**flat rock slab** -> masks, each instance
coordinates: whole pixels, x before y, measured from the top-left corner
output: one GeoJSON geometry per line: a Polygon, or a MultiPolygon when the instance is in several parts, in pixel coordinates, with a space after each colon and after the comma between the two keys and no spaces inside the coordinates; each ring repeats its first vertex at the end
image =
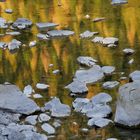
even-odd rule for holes
{"type": "Polygon", "coordinates": [[[116,5],[125,4],[129,2],[126,0],[112,0],[111,4],[114,5],[116,5]]]}
{"type": "Polygon", "coordinates": [[[40,30],[45,30],[50,29],[59,25],[54,23],[48,22],[43,22],[41,23],[36,23],[36,25],[39,29],[40,30]]]}
{"type": "Polygon", "coordinates": [[[115,67],[113,66],[104,66],[103,65],[102,70],[104,73],[104,74],[109,75],[110,75],[115,71],[115,67]]]}
{"type": "Polygon", "coordinates": [[[93,105],[101,104],[105,104],[112,101],[112,98],[109,94],[102,92],[100,93],[99,93],[93,97],[92,96],[91,102],[92,100],[93,105]]]}
{"type": "Polygon", "coordinates": [[[51,116],[56,117],[65,117],[70,116],[71,110],[69,106],[65,104],[62,104],[59,99],[60,98],[53,98],[52,100],[45,104],[45,110],[49,110],[51,112],[51,116]]]}
{"type": "Polygon", "coordinates": [[[102,84],[104,85],[102,85],[104,89],[112,89],[116,88],[119,84],[119,82],[117,81],[108,81],[104,83],[102,84]]]}
{"type": "Polygon", "coordinates": [[[50,124],[46,123],[44,123],[41,127],[43,130],[49,134],[55,134],[55,130],[50,124]]]}
{"type": "Polygon", "coordinates": [[[95,83],[98,82],[98,81],[103,79],[104,75],[104,73],[102,71],[100,66],[96,65],[93,66],[93,67],[87,70],[77,70],[75,75],[74,78],[75,79],[81,82],[85,82],[87,84],[95,83]]]}
{"type": "Polygon", "coordinates": [[[32,21],[29,20],[25,18],[19,18],[13,23],[12,27],[18,29],[23,29],[30,28],[32,25],[32,21]]]}
{"type": "Polygon", "coordinates": [[[65,30],[50,30],[52,31],[48,31],[47,34],[51,37],[65,37],[69,36],[74,35],[74,32],[73,31],[65,30]]]}
{"type": "Polygon", "coordinates": [[[36,103],[32,100],[28,98],[14,85],[0,85],[0,108],[4,110],[8,110],[15,113],[19,113],[28,115],[34,113],[34,112],[39,110],[39,108],[36,103]]]}
{"type": "Polygon", "coordinates": [[[87,31],[84,32],[80,34],[80,37],[83,38],[90,38],[94,35],[98,34],[98,32],[92,32],[87,30],[87,31]]]}
{"type": "Polygon", "coordinates": [[[132,72],[129,76],[133,81],[140,81],[140,71],[139,70],[135,70],[137,71],[132,72]]]}
{"type": "Polygon", "coordinates": [[[8,28],[8,26],[6,21],[7,20],[1,17],[0,18],[0,28],[4,29],[7,28],[8,28]]]}
{"type": "Polygon", "coordinates": [[[135,51],[133,49],[127,48],[122,51],[127,55],[130,55],[134,53],[135,51]]]}
{"type": "Polygon", "coordinates": [[[98,61],[92,58],[93,57],[83,56],[79,56],[77,59],[78,63],[85,66],[91,67],[97,63],[98,61]]]}
{"type": "Polygon", "coordinates": [[[119,97],[118,99],[116,112],[115,117],[115,122],[122,125],[129,127],[138,127],[136,126],[140,125],[140,93],[139,95],[140,91],[140,82],[131,82],[133,83],[128,83],[124,85],[119,88],[119,97]]]}
{"type": "Polygon", "coordinates": [[[79,94],[83,93],[87,93],[88,91],[88,87],[87,89],[86,83],[75,80],[76,81],[74,81],[70,84],[65,87],[65,88],[69,89],[72,93],[79,93],[79,94]]]}
{"type": "Polygon", "coordinates": [[[9,44],[8,42],[8,47],[9,51],[13,51],[17,49],[19,49],[19,47],[20,47],[22,43],[19,41],[15,39],[13,39],[9,44]]]}

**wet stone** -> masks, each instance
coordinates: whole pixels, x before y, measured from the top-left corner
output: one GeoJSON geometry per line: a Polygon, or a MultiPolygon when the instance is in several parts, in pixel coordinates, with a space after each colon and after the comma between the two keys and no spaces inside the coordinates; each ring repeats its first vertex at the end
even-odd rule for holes
{"type": "Polygon", "coordinates": [[[4,29],[8,28],[8,26],[5,19],[1,17],[0,18],[0,28],[4,29]]]}
{"type": "Polygon", "coordinates": [[[44,23],[46,22],[42,23],[36,23],[36,25],[39,29],[40,30],[46,30],[47,32],[47,29],[52,29],[54,27],[58,26],[58,24],[48,22],[44,23]]]}
{"type": "Polygon", "coordinates": [[[83,38],[90,38],[94,35],[97,35],[99,33],[97,32],[92,32],[87,30],[87,31],[84,32],[80,34],[80,37],[83,38]]]}
{"type": "Polygon", "coordinates": [[[140,71],[138,70],[135,71],[131,73],[130,73],[129,77],[134,81],[140,81],[140,71]]]}
{"type": "Polygon", "coordinates": [[[33,47],[36,46],[37,42],[36,39],[35,41],[31,41],[29,44],[29,47],[33,47]]]}
{"type": "Polygon", "coordinates": [[[102,70],[104,73],[104,74],[109,75],[110,75],[115,71],[115,67],[111,66],[104,66],[103,65],[102,70]]]}
{"type": "Polygon", "coordinates": [[[129,65],[133,64],[134,60],[135,59],[130,59],[128,62],[129,65]]]}
{"type": "Polygon", "coordinates": [[[134,53],[135,51],[133,49],[127,48],[122,51],[127,55],[130,55],[134,53]]]}
{"type": "Polygon", "coordinates": [[[97,118],[102,118],[106,117],[112,113],[112,111],[109,105],[99,105],[95,106],[90,110],[86,113],[86,116],[89,118],[94,118],[92,117],[97,118]]]}
{"type": "Polygon", "coordinates": [[[9,52],[10,51],[14,51],[15,50],[20,48],[18,47],[20,47],[22,43],[19,41],[15,39],[13,39],[8,45],[9,52]]]}
{"type": "Polygon", "coordinates": [[[104,89],[112,89],[116,88],[119,84],[119,82],[117,81],[108,81],[104,83],[102,84],[104,85],[102,85],[104,89]]]}
{"type": "Polygon", "coordinates": [[[73,31],[65,30],[50,30],[52,31],[48,31],[47,34],[51,37],[65,37],[69,36],[74,35],[74,32],[73,31]]]}
{"type": "Polygon", "coordinates": [[[65,117],[70,116],[71,110],[69,106],[65,104],[62,104],[59,99],[60,98],[53,98],[52,100],[45,104],[45,110],[47,110],[51,112],[51,116],[56,117],[65,117]]]}
{"type": "Polygon", "coordinates": [[[9,14],[12,14],[13,12],[13,10],[11,9],[6,9],[5,12],[9,14]]]}
{"type": "Polygon", "coordinates": [[[43,98],[43,96],[39,94],[33,94],[33,98],[38,99],[43,98]]]}
{"type": "Polygon", "coordinates": [[[70,84],[65,87],[65,88],[69,89],[72,93],[80,93],[78,94],[83,93],[87,93],[88,91],[88,89],[85,83],[83,82],[81,82],[76,80],[74,81],[70,84]]]}
{"type": "Polygon", "coordinates": [[[38,33],[37,36],[40,40],[49,40],[49,36],[46,34],[38,33]]]}
{"type": "Polygon", "coordinates": [[[106,140],[119,140],[116,138],[109,138],[106,140]]]}
{"type": "Polygon", "coordinates": [[[12,27],[18,29],[26,29],[31,27],[32,26],[32,22],[29,20],[25,18],[19,18],[13,23],[12,27]]]}
{"type": "Polygon", "coordinates": [[[104,21],[105,19],[105,17],[98,17],[92,20],[94,22],[104,21]]]}
{"type": "Polygon", "coordinates": [[[14,85],[2,85],[1,83],[0,87],[1,91],[0,89],[0,99],[1,97],[0,104],[0,108],[4,110],[8,110],[12,112],[24,114],[28,115],[34,113],[34,112],[39,110],[40,109],[34,101],[28,98],[14,85]]]}
{"type": "Polygon", "coordinates": [[[24,94],[28,97],[32,96],[31,95],[34,91],[31,85],[28,85],[24,87],[23,94],[24,94]]]}
{"type": "Polygon", "coordinates": [[[19,32],[15,31],[13,32],[6,32],[6,35],[10,35],[15,36],[22,34],[19,32]]]}
{"type": "Polygon", "coordinates": [[[93,57],[83,56],[79,56],[77,59],[77,60],[81,65],[85,65],[86,66],[91,67],[97,63],[98,61],[92,58],[93,57]]]}
{"type": "Polygon", "coordinates": [[[47,90],[50,86],[46,84],[41,83],[37,83],[36,86],[37,89],[42,90],[47,90]]]}
{"type": "Polygon", "coordinates": [[[99,93],[93,97],[92,96],[91,102],[92,100],[93,105],[102,104],[107,104],[107,103],[112,101],[112,98],[109,94],[102,92],[100,93],[99,93]]]}
{"type": "Polygon", "coordinates": [[[107,37],[103,39],[103,44],[106,45],[113,44],[117,44],[119,40],[118,39],[118,38],[111,37],[107,37]]]}
{"type": "Polygon", "coordinates": [[[58,70],[55,70],[51,73],[56,74],[60,73],[60,70],[56,69],[58,70]]]}
{"type": "Polygon", "coordinates": [[[51,118],[51,117],[44,113],[41,113],[38,118],[39,122],[48,122],[51,118]]]}
{"type": "Polygon", "coordinates": [[[32,115],[27,117],[26,116],[25,122],[32,125],[36,125],[37,121],[37,117],[39,116],[35,115],[32,115]]]}
{"type": "Polygon", "coordinates": [[[7,43],[3,42],[0,42],[0,48],[4,49],[5,48],[8,46],[7,43]]]}
{"type": "Polygon", "coordinates": [[[92,41],[92,42],[97,43],[102,43],[104,38],[102,37],[95,37],[92,41]]]}
{"type": "Polygon", "coordinates": [[[88,126],[96,126],[101,128],[106,126],[110,123],[112,123],[112,121],[108,119],[104,118],[93,118],[88,121],[88,126]]]}
{"type": "Polygon", "coordinates": [[[43,130],[49,134],[55,134],[55,130],[50,124],[46,123],[44,123],[41,127],[43,130]]]}
{"type": "Polygon", "coordinates": [[[74,80],[77,80],[81,82],[85,82],[86,84],[90,84],[95,83],[103,79],[104,75],[102,71],[100,66],[96,65],[93,66],[93,67],[87,70],[77,70],[75,76],[74,75],[74,80]]]}
{"type": "Polygon", "coordinates": [[[117,102],[117,106],[115,116],[115,122],[121,125],[123,125],[127,127],[136,127],[140,125],[140,110],[139,112],[140,105],[139,100],[140,102],[140,82],[138,81],[136,82],[134,82],[128,83],[124,85],[119,88],[119,97],[117,102]]]}
{"type": "Polygon", "coordinates": [[[116,5],[125,4],[129,2],[126,0],[112,0],[111,4],[114,5],[116,5]]]}
{"type": "Polygon", "coordinates": [[[53,123],[53,125],[56,129],[57,128],[61,126],[61,121],[57,120],[56,119],[53,123]]]}

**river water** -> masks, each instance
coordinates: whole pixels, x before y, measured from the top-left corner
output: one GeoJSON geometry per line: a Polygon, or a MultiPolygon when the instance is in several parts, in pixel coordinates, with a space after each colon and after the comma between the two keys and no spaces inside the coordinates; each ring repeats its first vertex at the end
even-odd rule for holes
{"type": "MultiPolygon", "coordinates": [[[[122,72],[126,73],[122,76],[128,76],[129,73],[140,68],[140,28],[140,0],[129,0],[127,4],[119,6],[112,6],[110,0],[63,0],[59,1],[55,0],[8,0],[5,2],[0,2],[0,16],[10,21],[14,21],[21,16],[30,19],[33,23],[42,22],[53,22],[59,24],[58,29],[68,29],[74,31],[75,35],[68,38],[58,39],[54,39],[47,41],[39,41],[36,36],[39,31],[34,25],[30,31],[25,31],[20,35],[15,37],[8,35],[0,37],[0,41],[9,42],[14,38],[27,45],[25,47],[21,47],[17,52],[12,54],[7,50],[0,50],[0,83],[4,83],[6,81],[15,84],[23,90],[25,86],[29,84],[35,87],[36,83],[41,82],[49,84],[50,86],[49,90],[41,93],[44,98],[35,101],[41,106],[52,96],[56,96],[60,98],[62,102],[71,106],[71,102],[75,99],[69,96],[69,91],[63,88],[72,81],[73,76],[79,66],[76,60],[78,56],[90,56],[98,60],[101,66],[107,65],[116,67],[116,73],[98,84],[90,85],[89,87],[89,91],[86,97],[90,98],[102,91],[109,93],[113,97],[113,101],[111,104],[114,112],[117,98],[117,89],[108,91],[101,88],[101,84],[105,81],[110,80],[119,80],[122,72]],[[94,31],[98,31],[100,36],[108,37],[111,36],[119,38],[119,46],[116,48],[109,48],[91,43],[91,39],[80,39],[79,34],[87,30],[94,31]],[[134,55],[127,57],[121,52],[125,48],[131,48],[136,51],[134,55]],[[105,21],[95,23],[91,20],[97,17],[106,17],[105,21]],[[29,42],[37,39],[37,46],[32,48],[28,47],[29,42]],[[14,10],[12,14],[5,13],[4,10],[9,8],[14,10]],[[60,74],[54,75],[51,71],[58,69],[62,72],[60,74]],[[133,58],[134,59],[134,63],[130,65],[127,62],[133,58]],[[90,19],[85,18],[86,14],[90,15],[90,19]],[[51,69],[49,66],[50,64],[55,64],[51,69]],[[60,4],[61,2],[61,6],[57,6],[60,4]]],[[[124,140],[140,140],[140,135],[139,130],[135,130],[131,131],[113,126],[106,127],[102,129],[98,129],[90,128],[89,133],[84,134],[81,132],[81,128],[87,128],[87,119],[82,115],[73,112],[71,116],[64,120],[62,126],[57,131],[55,139],[62,140],[68,139],[83,140],[103,140],[110,137],[113,137],[124,140]],[[72,122],[78,122],[76,124],[72,122]]],[[[0,34],[6,31],[0,30],[0,34]]],[[[125,83],[127,81],[121,81],[121,84],[125,83]]],[[[112,118],[114,117],[114,113],[112,118]]]]}

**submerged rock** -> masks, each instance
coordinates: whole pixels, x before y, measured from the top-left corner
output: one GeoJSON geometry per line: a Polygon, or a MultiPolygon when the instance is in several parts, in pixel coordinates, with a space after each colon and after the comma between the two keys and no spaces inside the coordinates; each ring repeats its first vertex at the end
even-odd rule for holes
{"type": "Polygon", "coordinates": [[[52,31],[48,31],[47,34],[51,37],[66,37],[72,35],[74,35],[74,32],[73,31],[65,30],[50,30],[52,31]]]}
{"type": "Polygon", "coordinates": [[[119,88],[119,98],[118,98],[116,111],[115,118],[115,122],[122,125],[130,127],[138,127],[136,126],[140,125],[140,96],[139,92],[140,94],[140,82],[131,82],[133,83],[128,83],[124,85],[119,88]]]}
{"type": "Polygon", "coordinates": [[[69,89],[72,93],[87,93],[88,91],[88,87],[87,89],[86,83],[78,81],[79,80],[75,80],[70,84],[65,87],[65,88],[69,89]]]}
{"type": "Polygon", "coordinates": [[[90,38],[94,35],[98,34],[98,32],[91,32],[87,30],[87,31],[84,32],[80,34],[80,37],[83,38],[90,38]]]}
{"type": "Polygon", "coordinates": [[[70,116],[71,110],[69,106],[65,104],[62,104],[59,99],[60,98],[53,98],[52,100],[45,104],[45,110],[49,110],[51,112],[51,116],[56,117],[65,117],[70,116]]]}
{"type": "Polygon", "coordinates": [[[0,85],[0,99],[1,97],[0,104],[0,108],[4,110],[8,110],[12,112],[24,114],[28,115],[34,113],[34,112],[39,110],[39,108],[36,103],[32,100],[28,98],[14,85],[0,85]]]}
{"type": "Polygon", "coordinates": [[[129,2],[126,0],[112,0],[111,4],[114,5],[116,5],[125,4],[129,2]]]}
{"type": "Polygon", "coordinates": [[[104,74],[109,75],[110,75],[115,71],[115,67],[111,66],[104,66],[103,65],[102,70],[104,73],[104,74]]]}
{"type": "Polygon", "coordinates": [[[16,29],[26,29],[31,27],[32,26],[32,22],[29,20],[25,18],[19,18],[13,23],[12,27],[16,29]]]}
{"type": "Polygon", "coordinates": [[[93,66],[93,67],[87,70],[77,70],[75,75],[74,78],[76,80],[80,81],[81,82],[85,82],[87,84],[94,83],[98,82],[98,81],[103,79],[104,75],[102,71],[100,66],[96,65],[93,66]]]}
{"type": "Polygon", "coordinates": [[[91,57],[85,56],[79,56],[77,59],[77,60],[81,65],[85,65],[86,66],[91,67],[97,63],[95,62],[99,62],[91,57]]]}
{"type": "Polygon", "coordinates": [[[132,72],[129,76],[133,81],[140,81],[140,71],[139,70],[135,70],[137,71],[132,72]]]}
{"type": "Polygon", "coordinates": [[[105,104],[112,101],[112,98],[109,94],[102,92],[92,97],[91,102],[92,100],[93,105],[101,104],[105,104]]]}
{"type": "Polygon", "coordinates": [[[47,32],[47,29],[50,29],[54,27],[58,26],[58,24],[48,22],[44,22],[42,23],[36,23],[36,25],[39,29],[40,30],[46,30],[47,32]]]}
{"type": "Polygon", "coordinates": [[[118,86],[119,84],[119,82],[117,81],[108,81],[104,83],[103,84],[103,88],[106,89],[112,89],[118,86]]]}
{"type": "Polygon", "coordinates": [[[49,134],[55,134],[55,130],[50,124],[46,123],[44,123],[41,127],[43,130],[49,134]]]}

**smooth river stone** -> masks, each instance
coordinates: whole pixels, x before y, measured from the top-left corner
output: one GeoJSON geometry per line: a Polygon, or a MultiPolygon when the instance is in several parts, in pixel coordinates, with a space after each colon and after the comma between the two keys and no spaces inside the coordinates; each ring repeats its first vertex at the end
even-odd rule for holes
{"type": "Polygon", "coordinates": [[[110,75],[115,71],[115,67],[113,66],[104,66],[103,65],[102,70],[104,73],[104,74],[109,75],[110,75]]]}
{"type": "Polygon", "coordinates": [[[92,32],[87,30],[87,31],[84,32],[80,34],[80,37],[83,38],[90,38],[94,35],[98,34],[98,32],[92,32]]]}

